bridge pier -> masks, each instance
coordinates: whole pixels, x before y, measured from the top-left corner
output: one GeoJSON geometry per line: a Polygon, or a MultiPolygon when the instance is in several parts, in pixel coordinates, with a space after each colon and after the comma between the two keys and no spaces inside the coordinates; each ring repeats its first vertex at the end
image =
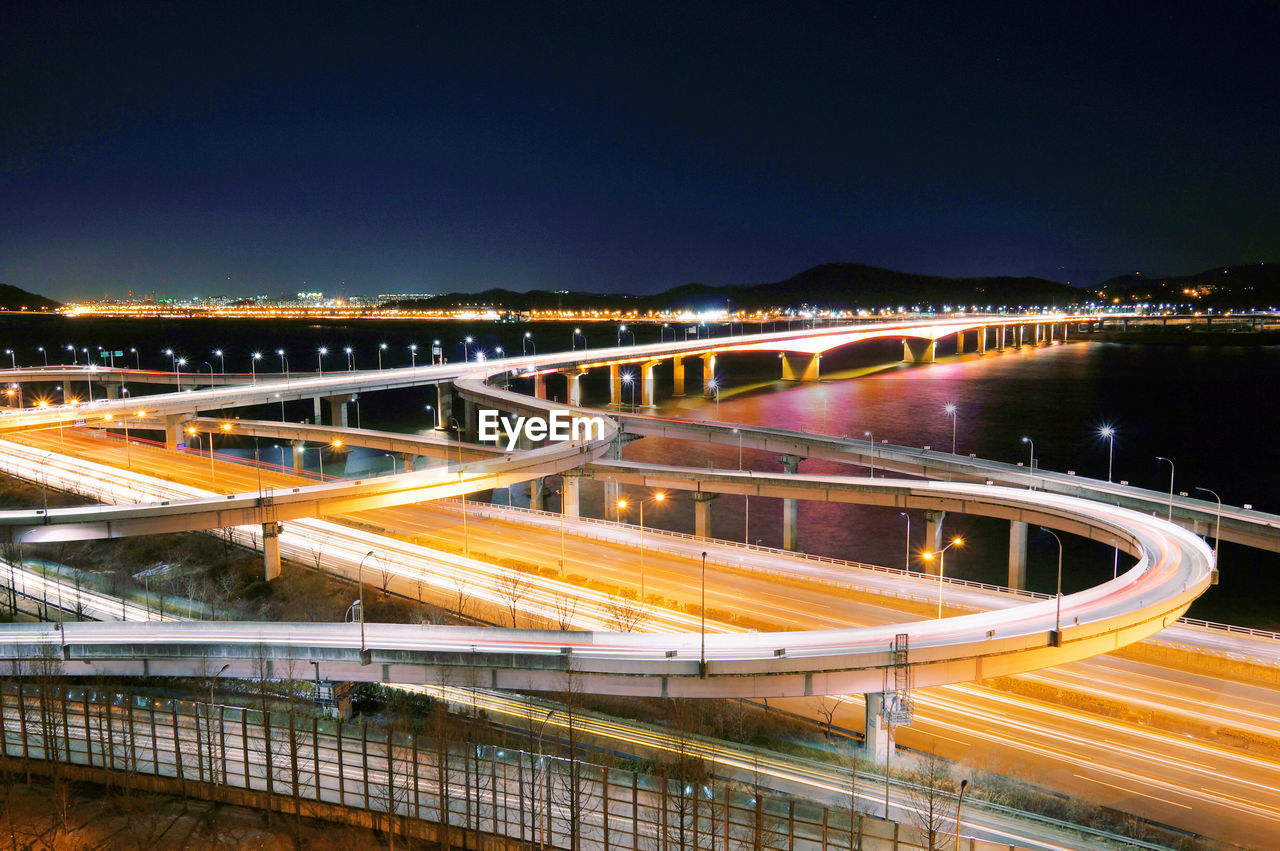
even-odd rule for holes
{"type": "Polygon", "coordinates": [[[477,406],[475,402],[468,400],[463,400],[463,430],[468,439],[477,434],[477,406]]]}
{"type": "Polygon", "coordinates": [[[290,443],[291,452],[290,450],[292,469],[295,474],[300,474],[303,468],[303,457],[305,445],[305,441],[299,440],[295,440],[290,443]]]}
{"type": "Polygon", "coordinates": [[[964,354],[966,344],[964,331],[957,331],[956,336],[956,354],[964,354]]]}
{"type": "Polygon", "coordinates": [[[890,745],[891,730],[884,722],[884,693],[870,693],[864,695],[865,707],[865,726],[864,745],[866,758],[873,760],[875,765],[883,765],[890,745]]]}
{"type": "Polygon", "coordinates": [[[988,326],[983,326],[978,330],[977,341],[977,350],[979,354],[985,354],[987,350],[987,346],[988,326]]]}
{"type": "Polygon", "coordinates": [[[262,533],[264,560],[264,577],[267,582],[279,577],[281,570],[281,562],[279,536],[283,529],[282,525],[276,522],[262,523],[262,533]]]}
{"type": "MultiPolygon", "coordinates": [[[[799,500],[790,498],[783,498],[783,513],[782,546],[784,550],[793,551],[798,550],[798,510],[799,500]]],[[[785,454],[778,457],[783,466],[784,474],[795,475],[798,471],[798,466],[802,458],[795,455],[785,454]]]]}
{"type": "Polygon", "coordinates": [[[1008,577],[1007,585],[1010,589],[1025,590],[1026,584],[1027,534],[1027,523],[1020,521],[1011,521],[1009,542],[1008,577]]]}
{"type": "Polygon", "coordinates": [[[708,353],[697,357],[702,361],[702,381],[703,385],[702,394],[705,397],[710,398],[714,396],[716,392],[715,387],[716,353],[708,353]]]}
{"type": "Polygon", "coordinates": [[[312,421],[315,424],[322,424],[322,410],[321,397],[317,397],[312,398],[313,404],[313,413],[314,415],[312,421]]]}
{"type": "Polygon", "coordinates": [[[790,353],[782,353],[780,357],[781,363],[781,380],[787,381],[816,382],[820,381],[820,367],[821,355],[815,354],[809,355],[790,353]]]}
{"type": "Polygon", "coordinates": [[[574,406],[582,406],[582,401],[581,386],[580,379],[582,375],[586,374],[586,370],[565,370],[560,372],[566,377],[566,400],[569,405],[574,406]]]}
{"type": "Polygon", "coordinates": [[[566,517],[580,517],[580,481],[584,471],[580,468],[572,470],[564,471],[562,474],[561,504],[561,511],[566,517]]]}
{"type": "Polygon", "coordinates": [[[547,397],[545,376],[540,372],[534,374],[533,379],[533,394],[535,398],[545,400],[547,397]]]}
{"type": "Polygon", "coordinates": [[[187,414],[164,415],[165,449],[177,450],[179,444],[185,444],[184,428],[188,418],[187,414]]]}
{"type": "MultiPolygon", "coordinates": [[[[925,512],[926,527],[925,538],[925,544],[930,552],[936,553],[942,548],[942,526],[947,512],[932,510],[925,512]]],[[[940,564],[939,559],[930,559],[925,562],[925,572],[929,575],[938,575],[940,564]]]]}
{"type": "Polygon", "coordinates": [[[903,363],[935,363],[936,340],[929,339],[907,338],[903,340],[903,363]]]}
{"type": "Polygon", "coordinates": [[[344,428],[348,427],[347,403],[350,399],[349,395],[328,397],[327,398],[330,414],[330,424],[336,426],[344,428]]]}
{"type": "Polygon", "coordinates": [[[545,509],[545,490],[543,477],[539,477],[529,481],[529,500],[530,508],[541,511],[545,509]]]}
{"type": "Polygon", "coordinates": [[[695,511],[695,534],[699,537],[708,538],[712,536],[711,502],[720,495],[717,494],[697,491],[692,493],[695,511]]]}
{"type": "Polygon", "coordinates": [[[622,404],[622,385],[620,369],[620,364],[613,363],[609,365],[610,407],[620,408],[622,404]]]}
{"type": "Polygon", "coordinates": [[[673,359],[673,390],[672,395],[676,397],[681,397],[685,395],[685,373],[684,358],[677,354],[673,359]]]}
{"type": "Polygon", "coordinates": [[[450,426],[449,420],[452,416],[453,400],[452,385],[446,382],[436,383],[437,401],[435,410],[436,418],[435,428],[446,429],[450,426]]]}
{"type": "Polygon", "coordinates": [[[660,360],[651,360],[643,363],[640,368],[640,372],[641,406],[646,408],[655,406],[656,388],[656,381],[655,368],[660,364],[660,360]]]}
{"type": "MultiPolygon", "coordinates": [[[[604,484],[605,511],[605,519],[617,522],[619,517],[618,503],[621,491],[619,483],[611,479],[607,479],[604,484]]],[[[620,433],[610,445],[606,455],[607,460],[621,460],[623,444],[620,433]]]]}

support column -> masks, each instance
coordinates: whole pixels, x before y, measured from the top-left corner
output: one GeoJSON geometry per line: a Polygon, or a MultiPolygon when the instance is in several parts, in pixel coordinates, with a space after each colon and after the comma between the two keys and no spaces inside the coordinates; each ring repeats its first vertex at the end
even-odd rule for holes
{"type": "MultiPolygon", "coordinates": [[[[945,516],[945,511],[925,511],[926,525],[925,544],[934,554],[942,548],[942,526],[945,516]]],[[[935,558],[925,561],[925,572],[929,575],[938,575],[939,569],[939,560],[935,558]]]]}
{"type": "Polygon", "coordinates": [[[541,399],[545,400],[547,398],[545,376],[540,372],[534,374],[533,383],[533,394],[535,398],[541,399]]]}
{"type": "Polygon", "coordinates": [[[1017,325],[1017,340],[1016,344],[1019,348],[1025,345],[1025,336],[1026,326],[1021,324],[1017,325]]]}
{"type": "Polygon", "coordinates": [[[697,491],[692,494],[695,511],[695,533],[698,537],[710,538],[712,534],[711,509],[711,503],[719,494],[697,491]]]}
{"type": "Polygon", "coordinates": [[[1025,590],[1026,584],[1027,532],[1027,523],[1019,521],[1012,521],[1010,525],[1008,569],[1008,587],[1020,590],[1025,590]]]}
{"type": "Polygon", "coordinates": [[[655,406],[656,386],[655,368],[660,364],[660,360],[651,360],[642,364],[640,371],[641,403],[642,407],[651,407],[655,406]]]}
{"type": "Polygon", "coordinates": [[[673,396],[680,397],[685,396],[685,373],[684,358],[678,355],[673,358],[673,396]]]}
{"type": "Polygon", "coordinates": [[[935,363],[936,340],[927,340],[912,338],[903,339],[903,363],[935,363]]]}
{"type": "Polygon", "coordinates": [[[622,386],[619,363],[611,363],[609,367],[610,406],[615,407],[621,407],[622,401],[622,386]]]}
{"type": "Polygon", "coordinates": [[[106,384],[104,388],[106,396],[109,399],[115,400],[120,398],[121,385],[112,383],[110,384],[106,384]]]}
{"type": "Polygon", "coordinates": [[[529,483],[530,499],[529,497],[530,508],[537,510],[545,510],[545,496],[544,481],[542,477],[534,478],[529,483]]]}
{"type": "MultiPolygon", "coordinates": [[[[783,498],[783,513],[782,546],[785,550],[794,551],[798,549],[798,508],[799,500],[791,498],[783,498]]],[[[784,473],[790,475],[795,475],[798,471],[798,466],[802,458],[795,455],[786,454],[779,456],[779,460],[782,464],[784,473]]]]}
{"type": "Polygon", "coordinates": [[[349,395],[328,397],[330,413],[330,424],[335,426],[344,427],[348,427],[347,407],[346,403],[351,399],[349,395]]]}
{"type": "Polygon", "coordinates": [[[874,765],[880,766],[884,764],[889,745],[889,731],[884,722],[884,693],[870,693],[865,695],[865,730],[864,745],[866,758],[873,761],[874,765]]]}
{"type": "Polygon", "coordinates": [[[179,444],[185,444],[184,428],[188,418],[187,414],[164,415],[165,447],[170,450],[177,450],[179,444]]]}
{"type": "Polygon", "coordinates": [[[436,426],[441,429],[447,429],[450,425],[450,420],[452,416],[453,402],[452,383],[442,382],[436,384],[437,397],[436,412],[436,426]]]}
{"type": "Polygon", "coordinates": [[[790,353],[782,353],[780,357],[781,361],[781,379],[785,381],[815,382],[820,381],[820,365],[821,355],[810,355],[790,353]]]}
{"type": "Polygon", "coordinates": [[[965,331],[958,331],[956,337],[956,350],[957,354],[963,354],[965,351],[965,331]]]}
{"type": "Polygon", "coordinates": [[[702,394],[709,398],[715,396],[715,391],[711,384],[712,380],[714,379],[716,367],[716,353],[708,353],[697,357],[702,361],[702,394]]]}
{"type": "Polygon", "coordinates": [[[987,342],[988,326],[983,326],[978,329],[977,344],[977,350],[979,354],[985,354],[987,349],[987,342]]]}
{"type": "Polygon", "coordinates": [[[281,562],[279,536],[283,528],[281,524],[274,522],[262,524],[262,533],[264,560],[264,577],[267,582],[279,577],[281,570],[281,562]]]}
{"type": "Polygon", "coordinates": [[[586,374],[586,370],[568,370],[561,372],[566,378],[566,400],[569,405],[576,406],[582,406],[582,401],[581,386],[580,379],[582,375],[586,374]]]}
{"type": "Polygon", "coordinates": [[[291,449],[290,453],[293,472],[297,474],[301,473],[303,466],[303,457],[305,441],[299,440],[295,440],[291,442],[291,449]]]}
{"type": "Polygon", "coordinates": [[[563,472],[562,477],[561,509],[566,517],[580,517],[580,482],[583,472],[580,468],[563,472]]]}
{"type": "Polygon", "coordinates": [[[477,406],[475,402],[468,400],[463,400],[464,415],[462,426],[465,434],[469,440],[476,434],[477,424],[477,406]]]}
{"type": "Polygon", "coordinates": [[[312,422],[317,425],[322,423],[322,412],[321,397],[313,397],[313,409],[314,415],[312,422]]]}
{"type": "MultiPolygon", "coordinates": [[[[604,510],[606,520],[619,521],[618,504],[620,497],[620,484],[614,480],[609,479],[604,482],[604,493],[605,503],[604,510]]],[[[620,434],[610,445],[605,457],[609,460],[621,460],[622,454],[622,444],[620,434]]]]}

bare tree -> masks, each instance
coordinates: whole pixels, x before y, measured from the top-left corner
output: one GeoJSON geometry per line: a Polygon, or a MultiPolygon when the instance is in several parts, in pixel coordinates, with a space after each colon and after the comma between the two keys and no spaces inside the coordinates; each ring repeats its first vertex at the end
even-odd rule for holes
{"type": "Polygon", "coordinates": [[[941,851],[948,843],[946,828],[951,822],[955,784],[948,772],[944,761],[933,752],[922,758],[921,767],[914,780],[908,787],[908,793],[912,806],[908,813],[911,823],[920,830],[928,851],[941,851]]]}
{"type": "Polygon", "coordinates": [[[521,603],[531,588],[531,583],[525,575],[515,569],[509,569],[499,577],[497,585],[498,593],[502,599],[511,621],[512,628],[516,628],[518,616],[521,608],[521,603]]]}
{"type": "Polygon", "coordinates": [[[460,573],[455,572],[451,578],[456,590],[457,596],[456,613],[462,618],[467,618],[467,608],[472,596],[472,591],[469,579],[460,573]]]}
{"type": "Polygon", "coordinates": [[[568,593],[557,593],[553,595],[551,604],[555,622],[560,630],[566,631],[572,628],[580,600],[576,594],[568,593]]]}
{"type": "Polygon", "coordinates": [[[831,696],[823,695],[815,699],[815,712],[825,729],[825,737],[827,742],[831,742],[833,735],[833,725],[834,717],[842,702],[831,696]]]}
{"type": "Polygon", "coordinates": [[[633,632],[644,619],[648,610],[646,603],[638,599],[634,591],[627,589],[618,594],[609,596],[606,606],[606,610],[609,616],[610,623],[617,632],[633,632]]]}

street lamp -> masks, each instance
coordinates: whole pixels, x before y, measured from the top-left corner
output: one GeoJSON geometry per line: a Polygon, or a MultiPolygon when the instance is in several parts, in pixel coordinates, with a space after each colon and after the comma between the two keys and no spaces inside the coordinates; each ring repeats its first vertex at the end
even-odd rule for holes
{"type": "Polygon", "coordinates": [[[36,349],[42,354],[44,361],[44,366],[48,367],[48,356],[47,352],[43,346],[40,346],[36,349]]]}
{"type": "Polygon", "coordinates": [[[252,383],[256,385],[256,365],[262,356],[261,352],[253,352],[251,358],[251,371],[252,383]]]}
{"type": "Polygon", "coordinates": [[[473,342],[473,338],[470,336],[466,336],[463,341],[464,351],[464,362],[469,361],[469,345],[473,342]]]}
{"type": "Polygon", "coordinates": [[[532,345],[534,355],[536,355],[536,344],[533,339],[531,332],[527,331],[523,334],[522,343],[522,354],[527,354],[527,346],[532,345]]]}
{"type": "Polygon", "coordinates": [[[380,371],[383,369],[382,354],[387,348],[387,344],[384,342],[379,344],[378,349],[378,368],[380,371]]]}
{"type": "Polygon", "coordinates": [[[1059,547],[1059,554],[1057,576],[1055,628],[1051,637],[1051,645],[1057,647],[1061,647],[1060,617],[1061,611],[1063,544],[1058,534],[1043,526],[1039,526],[1041,530],[1053,536],[1059,547]]]}
{"type": "Polygon", "coordinates": [[[1107,439],[1109,444],[1108,461],[1108,483],[1112,483],[1112,472],[1114,445],[1115,428],[1109,425],[1105,425],[1100,428],[1098,432],[1099,436],[1107,439]]]}
{"type": "Polygon", "coordinates": [[[705,647],[706,631],[705,627],[706,619],[706,603],[705,599],[706,583],[706,558],[707,554],[705,550],[701,554],[701,602],[700,607],[701,621],[700,628],[701,638],[700,661],[699,673],[702,678],[706,678],[706,664],[705,647]]]}
{"type": "Polygon", "coordinates": [[[943,583],[945,571],[945,552],[954,546],[963,547],[964,542],[962,537],[957,536],[948,544],[936,553],[932,552],[925,552],[921,554],[921,558],[926,561],[931,561],[936,554],[939,560],[938,587],[938,619],[942,619],[943,605],[943,583]]]}
{"type": "MultiPolygon", "coordinates": [[[[621,345],[621,337],[623,333],[628,331],[626,324],[621,324],[618,329],[617,338],[617,345],[620,349],[621,345]]],[[[634,333],[632,333],[633,343],[634,341],[634,333]]]]}
{"type": "Polygon", "coordinates": [[[230,662],[222,666],[220,670],[210,678],[209,687],[209,701],[207,705],[207,722],[206,727],[209,733],[210,774],[212,775],[214,787],[220,784],[214,760],[214,746],[213,723],[212,715],[214,702],[214,687],[216,679],[224,673],[231,667],[230,662]]]}
{"type": "Polygon", "coordinates": [[[906,543],[904,565],[905,572],[910,572],[910,552],[911,534],[910,529],[911,525],[910,520],[910,516],[905,512],[900,512],[900,516],[904,517],[906,521],[906,543]]]}
{"type": "Polygon", "coordinates": [[[5,349],[5,354],[8,354],[11,358],[11,368],[16,369],[16,355],[13,349],[5,349]]]}
{"type": "Polygon", "coordinates": [[[1035,454],[1034,441],[1028,436],[1023,436],[1020,441],[1030,445],[1029,472],[1029,489],[1034,489],[1034,482],[1035,454]]]}
{"type": "MultiPolygon", "coordinates": [[[[571,336],[571,350],[576,350],[576,342],[578,337],[583,335],[579,327],[575,327],[571,336]]],[[[586,342],[584,336],[584,350],[586,347],[586,342]]]]}
{"type": "Polygon", "coordinates": [[[323,375],[322,357],[328,354],[328,348],[322,346],[317,351],[318,374],[323,375]]]}
{"type": "Polygon", "coordinates": [[[869,430],[864,432],[864,436],[868,439],[870,462],[870,475],[869,477],[873,479],[875,474],[875,443],[873,433],[869,430]]]}
{"type": "Polygon", "coordinates": [[[411,367],[416,367],[416,353],[418,348],[416,344],[412,344],[408,347],[411,354],[411,367]]]}
{"type": "Polygon", "coordinates": [[[957,419],[958,407],[956,403],[952,402],[945,405],[944,412],[951,417],[953,426],[952,433],[952,439],[951,454],[956,455],[956,439],[957,419]]]}
{"type": "Polygon", "coordinates": [[[1214,554],[1214,569],[1216,573],[1218,561],[1218,553],[1222,504],[1221,497],[1214,491],[1210,489],[1202,487],[1196,487],[1194,490],[1203,491],[1212,495],[1217,501],[1217,508],[1215,524],[1213,556],[1214,554]]]}
{"type": "Polygon", "coordinates": [[[361,558],[358,567],[358,602],[360,610],[361,658],[362,664],[367,664],[368,652],[365,637],[365,629],[364,625],[365,615],[365,610],[363,604],[363,565],[366,559],[375,555],[375,551],[371,550],[361,558]]]}
{"type": "Polygon", "coordinates": [[[630,390],[631,404],[631,410],[635,412],[634,391],[634,375],[627,371],[620,376],[621,383],[627,386],[630,390]]]}
{"type": "MultiPolygon", "coordinates": [[[[177,388],[178,392],[181,392],[181,376],[180,372],[181,368],[186,365],[187,361],[185,357],[178,357],[175,362],[175,370],[177,381],[177,388]]],[[[90,383],[90,395],[92,395],[92,391],[91,382],[90,383]]]]}
{"type": "Polygon", "coordinates": [[[961,780],[956,812],[956,827],[955,831],[956,841],[956,847],[959,848],[960,833],[961,827],[961,810],[967,788],[969,783],[968,779],[961,780]]]}
{"type": "Polygon", "coordinates": [[[720,389],[717,379],[713,376],[708,382],[708,387],[713,391],[716,405],[716,421],[720,421],[720,389]]]}
{"type": "Polygon", "coordinates": [[[1167,520],[1171,521],[1172,516],[1173,498],[1174,483],[1175,471],[1174,462],[1168,458],[1161,456],[1157,456],[1157,461],[1164,461],[1170,464],[1170,481],[1167,520]]]}
{"type": "MultiPolygon", "coordinates": [[[[76,352],[74,345],[69,344],[64,347],[73,354],[73,362],[72,366],[78,364],[76,352]]],[[[170,355],[172,353],[170,349],[169,351],[170,355]]]]}
{"type": "Polygon", "coordinates": [[[220,359],[220,372],[225,374],[225,360],[224,353],[222,349],[217,349],[212,352],[220,359]]]}
{"type": "MultiPolygon", "coordinates": [[[[140,370],[140,354],[136,348],[131,347],[129,351],[135,355],[135,368],[140,370]]],[[[47,365],[47,354],[46,356],[46,367],[47,365]]]]}
{"type": "Polygon", "coordinates": [[[348,360],[348,371],[354,371],[354,356],[352,347],[348,346],[343,348],[348,360]]]}
{"type": "MultiPolygon", "coordinates": [[[[463,433],[457,419],[450,416],[449,421],[457,433],[458,468],[459,482],[461,483],[463,479],[462,448],[463,433]]],[[[460,494],[464,537],[464,556],[469,557],[469,538],[467,527],[466,494],[463,490],[460,494]]]]}
{"type": "MultiPolygon", "coordinates": [[[[645,598],[645,575],[644,544],[644,505],[648,502],[664,502],[666,493],[659,492],[648,499],[640,500],[635,503],[639,508],[640,542],[639,546],[640,554],[640,594],[639,599],[642,603],[645,598]]],[[[620,514],[630,505],[626,499],[621,499],[616,503],[620,514]]]]}

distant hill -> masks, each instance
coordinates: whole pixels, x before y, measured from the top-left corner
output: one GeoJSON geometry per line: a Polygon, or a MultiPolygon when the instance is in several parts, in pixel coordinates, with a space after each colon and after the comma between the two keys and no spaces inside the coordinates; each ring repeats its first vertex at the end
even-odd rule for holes
{"type": "Polygon", "coordinates": [[[1081,302],[1088,294],[1078,288],[1045,279],[1030,277],[947,278],[902,272],[852,263],[833,263],[816,266],[782,281],[750,285],[715,286],[693,283],[679,286],[655,295],[635,296],[565,292],[533,291],[521,293],[496,288],[479,293],[452,293],[427,299],[393,303],[401,307],[440,308],[468,305],[489,305],[514,310],[605,307],[640,310],[675,309],[703,310],[724,307],[728,301],[733,309],[747,309],[804,306],[840,309],[873,309],[881,307],[963,305],[993,306],[1043,305],[1063,307],[1081,302]]]}
{"type": "Polygon", "coordinates": [[[1280,304],[1280,265],[1255,264],[1212,268],[1191,275],[1171,276],[1124,275],[1107,280],[1098,288],[1098,295],[1109,301],[1119,298],[1120,304],[1143,303],[1147,302],[1185,304],[1222,309],[1231,308],[1264,308],[1280,304]]]}
{"type": "Polygon", "coordinates": [[[54,310],[61,307],[60,303],[6,284],[0,283],[0,310],[10,310],[14,311],[27,310],[35,311],[54,310]]]}

